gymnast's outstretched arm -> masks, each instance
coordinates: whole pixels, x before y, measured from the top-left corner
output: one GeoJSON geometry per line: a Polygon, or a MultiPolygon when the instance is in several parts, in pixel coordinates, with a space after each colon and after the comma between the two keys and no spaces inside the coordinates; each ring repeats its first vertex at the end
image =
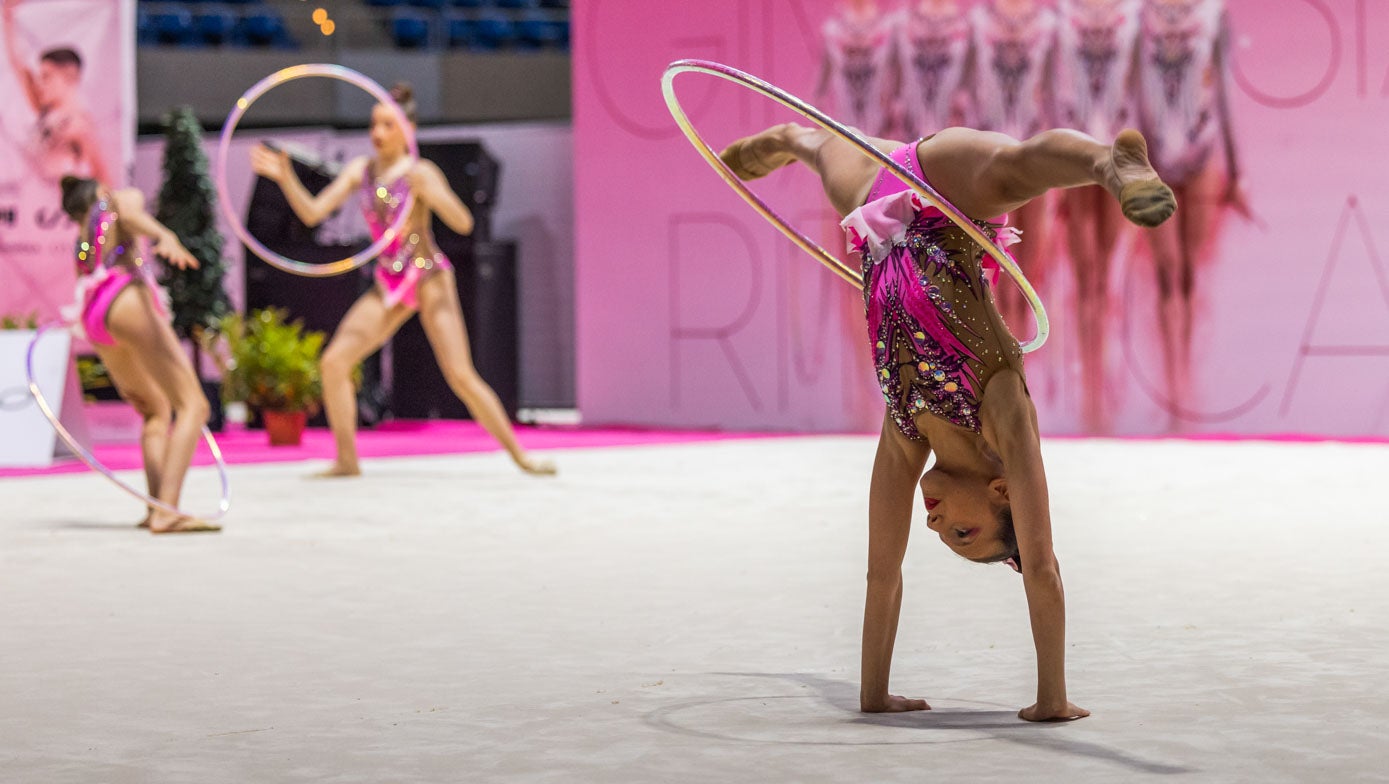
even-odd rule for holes
{"type": "Polygon", "coordinates": [[[274,150],[264,145],[259,145],[251,151],[252,168],[259,175],[276,182],[280,187],[296,216],[307,226],[314,227],[320,224],[342,205],[361,183],[367,166],[367,159],[363,157],[356,158],[349,162],[334,180],[316,195],[310,193],[293,170],[288,153],[282,150],[274,150]]]}
{"type": "Polygon", "coordinates": [[[128,188],[112,192],[111,199],[121,225],[129,233],[150,237],[154,242],[151,251],[177,268],[198,268],[199,262],[183,245],[175,233],[146,212],[144,196],[138,189],[128,188]]]}

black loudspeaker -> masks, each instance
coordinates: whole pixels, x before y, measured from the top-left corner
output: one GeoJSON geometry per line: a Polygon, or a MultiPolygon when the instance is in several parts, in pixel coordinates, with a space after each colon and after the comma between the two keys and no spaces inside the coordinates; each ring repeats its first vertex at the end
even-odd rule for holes
{"type": "MultiPolygon", "coordinates": [[[[448,244],[443,236],[438,237],[441,249],[454,261],[459,298],[463,310],[474,364],[480,374],[496,392],[509,416],[514,419],[519,405],[518,316],[516,273],[517,244],[513,241],[475,242],[454,235],[448,244]]],[[[448,386],[440,370],[419,320],[415,319],[403,326],[392,341],[392,413],[401,418],[469,418],[469,412],[448,386]]]]}
{"type": "MultiPolygon", "coordinates": [[[[457,286],[474,363],[481,376],[494,388],[509,416],[514,419],[519,405],[519,331],[516,264],[517,248],[515,241],[491,241],[491,213],[497,199],[500,165],[479,142],[420,144],[421,156],[433,161],[444,173],[449,184],[473,214],[475,225],[471,236],[459,236],[436,218],[432,224],[437,243],[456,268],[457,286]]],[[[417,319],[404,325],[392,341],[392,412],[400,418],[469,418],[469,412],[445,382],[422,327],[417,319]]]]}
{"type": "MultiPolygon", "coordinates": [[[[474,241],[485,242],[492,239],[492,211],[498,199],[501,167],[499,162],[489,154],[480,142],[458,142],[452,143],[419,144],[420,156],[436,163],[444,173],[451,187],[473,214],[475,226],[471,236],[474,241]]],[[[451,233],[436,220],[435,227],[439,233],[451,233]]]]}
{"type": "MultiPolygon", "coordinates": [[[[330,337],[349,308],[372,284],[371,264],[353,273],[325,278],[307,278],[283,272],[258,259],[250,250],[244,248],[246,305],[248,310],[270,307],[284,308],[292,319],[301,320],[306,329],[326,332],[330,337]]],[[[301,222],[293,212],[277,183],[258,177],[254,187],[246,221],[247,230],[270,249],[291,258],[313,263],[328,262],[343,258],[366,247],[367,240],[351,245],[322,245],[315,240],[315,231],[301,222]]],[[[382,389],[380,355],[375,354],[362,364],[363,382],[358,394],[360,418],[367,424],[374,424],[384,416],[386,396],[382,389]]],[[[317,193],[331,181],[336,172],[296,160],[292,161],[296,173],[311,193],[317,193]]],[[[310,424],[321,425],[326,423],[321,412],[310,424]]],[[[356,203],[350,200],[342,209],[357,209],[356,203]]]]}

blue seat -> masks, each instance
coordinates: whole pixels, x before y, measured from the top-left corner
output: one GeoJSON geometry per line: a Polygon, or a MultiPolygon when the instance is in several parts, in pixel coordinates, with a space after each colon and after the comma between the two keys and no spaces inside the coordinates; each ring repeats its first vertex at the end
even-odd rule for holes
{"type": "Polygon", "coordinates": [[[249,10],[242,18],[237,30],[237,35],[249,45],[257,47],[293,47],[293,42],[281,17],[269,9],[249,10]]]}
{"type": "Polygon", "coordinates": [[[516,27],[519,44],[526,48],[540,48],[558,46],[560,37],[559,33],[548,19],[529,17],[516,22],[516,27]]]}
{"type": "Polygon", "coordinates": [[[220,45],[231,43],[236,30],[238,20],[236,14],[225,8],[208,7],[199,9],[194,19],[194,26],[198,35],[205,44],[220,45]]]}
{"type": "Polygon", "coordinates": [[[538,4],[537,0],[494,0],[496,6],[500,8],[511,9],[527,9],[536,7],[538,4]]]}
{"type": "Polygon", "coordinates": [[[490,49],[499,49],[510,45],[517,37],[517,31],[512,21],[505,16],[494,14],[487,14],[478,16],[475,22],[475,30],[474,43],[481,48],[490,49]]]}
{"type": "Polygon", "coordinates": [[[474,23],[471,19],[464,17],[450,17],[446,23],[446,35],[448,47],[468,47],[474,43],[475,35],[474,23]]]}
{"type": "Polygon", "coordinates": [[[137,6],[137,43],[140,45],[152,45],[157,43],[157,35],[151,20],[151,15],[147,9],[143,6],[137,6]]]}
{"type": "Polygon", "coordinates": [[[392,7],[405,5],[406,0],[365,0],[365,4],[368,6],[377,7],[392,7]]]}
{"type": "Polygon", "coordinates": [[[391,19],[391,30],[395,45],[400,48],[423,48],[429,46],[431,35],[431,26],[428,19],[416,12],[402,10],[396,10],[391,19]]]}
{"type": "Polygon", "coordinates": [[[170,7],[150,14],[149,21],[155,42],[161,44],[188,45],[197,43],[193,23],[193,16],[187,9],[170,7]]]}
{"type": "Polygon", "coordinates": [[[481,8],[490,6],[493,0],[451,0],[451,4],[455,7],[464,8],[481,8]]]}
{"type": "Polygon", "coordinates": [[[408,4],[416,7],[436,10],[440,10],[445,7],[447,0],[408,0],[408,4]]]}
{"type": "Polygon", "coordinates": [[[570,6],[570,0],[540,0],[540,5],[542,8],[555,9],[568,9],[570,6]]]}

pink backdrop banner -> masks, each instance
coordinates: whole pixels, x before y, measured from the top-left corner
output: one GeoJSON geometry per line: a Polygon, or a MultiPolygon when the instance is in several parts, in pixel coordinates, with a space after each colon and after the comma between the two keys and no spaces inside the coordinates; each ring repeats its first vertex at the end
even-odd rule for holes
{"type": "MultiPolygon", "coordinates": [[[[839,431],[875,428],[883,413],[868,363],[861,302],[856,292],[803,255],[730,192],[681,137],[660,98],[659,77],[668,62],[685,56],[716,60],[747,70],[815,103],[822,56],[821,28],[838,6],[829,0],[709,0],[699,3],[654,3],[643,0],[592,0],[575,5],[575,136],[578,401],[586,422],[839,431]]],[[[1383,154],[1383,129],[1389,126],[1389,14],[1369,0],[1230,0],[1229,82],[1234,134],[1252,218],[1193,206],[1186,215],[1210,215],[1215,226],[1194,267],[1194,315],[1189,378],[1174,387],[1165,377],[1154,257],[1143,234],[1127,228],[1118,239],[1109,280],[1105,394],[1111,413],[1100,432],[1133,435],[1170,433],[1389,435],[1389,166],[1383,154]]],[[[1042,289],[1053,321],[1053,339],[1028,361],[1029,380],[1045,431],[1055,434],[1097,431],[1084,417],[1075,296],[1062,221],[1053,205],[1042,289]]],[[[712,78],[690,74],[677,82],[691,118],[715,146],[794,116],[758,96],[712,78]]],[[[815,179],[806,172],[787,170],[756,183],[759,193],[833,251],[843,246],[815,179]]]]}
{"type": "Polygon", "coordinates": [[[59,308],[72,301],[75,281],[73,245],[78,231],[60,210],[59,179],[66,174],[98,178],[115,187],[127,184],[134,157],[135,125],[135,0],[20,0],[0,21],[0,204],[0,271],[6,283],[0,287],[0,316],[26,316],[36,312],[42,321],[56,317],[59,308]],[[58,55],[62,68],[45,67],[42,55],[68,50],[76,54],[81,66],[73,69],[63,53],[58,55]],[[33,99],[27,86],[31,74],[40,85],[33,99]]]}

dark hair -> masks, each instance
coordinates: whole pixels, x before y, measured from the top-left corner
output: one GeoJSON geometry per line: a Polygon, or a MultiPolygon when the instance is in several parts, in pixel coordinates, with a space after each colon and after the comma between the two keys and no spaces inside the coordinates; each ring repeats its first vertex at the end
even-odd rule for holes
{"type": "Polygon", "coordinates": [[[99,184],[96,179],[82,178],[69,175],[63,177],[60,183],[62,196],[61,203],[63,211],[76,222],[80,223],[85,220],[92,206],[97,200],[99,184]]]}
{"type": "Polygon", "coordinates": [[[1004,507],[999,512],[996,519],[1000,526],[999,537],[1003,545],[1002,550],[997,554],[990,557],[977,559],[976,562],[988,564],[1009,561],[1016,570],[1021,571],[1022,561],[1018,549],[1011,507],[1004,507]]]}
{"type": "Polygon", "coordinates": [[[413,89],[409,83],[402,81],[398,81],[389,90],[390,97],[400,106],[410,123],[416,123],[418,110],[414,96],[413,89]]]}
{"type": "Polygon", "coordinates": [[[64,65],[73,67],[80,70],[82,67],[82,60],[80,55],[76,50],[66,47],[60,47],[45,51],[40,57],[40,61],[46,61],[60,66],[64,65]]]}

